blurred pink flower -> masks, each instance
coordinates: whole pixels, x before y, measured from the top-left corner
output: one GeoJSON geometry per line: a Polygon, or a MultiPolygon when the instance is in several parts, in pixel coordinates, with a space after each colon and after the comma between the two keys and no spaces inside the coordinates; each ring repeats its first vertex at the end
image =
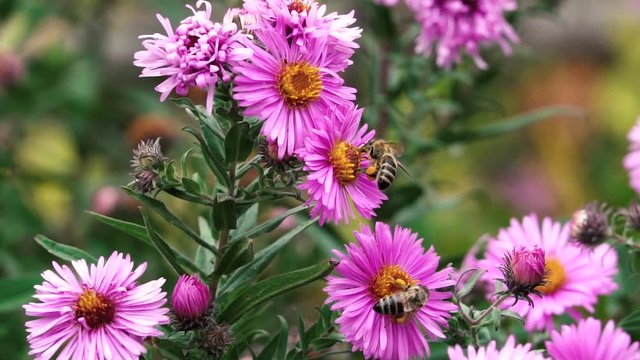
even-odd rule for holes
{"type": "Polygon", "coordinates": [[[398,226],[392,231],[388,224],[376,222],[374,231],[362,223],[359,233],[355,232],[356,242],[346,245],[346,255],[334,249],[335,254],[340,262],[336,269],[338,276],[328,276],[325,290],[328,294],[327,303],[332,303],[331,310],[342,312],[336,322],[340,327],[340,331],[353,346],[353,351],[363,351],[365,357],[387,360],[407,360],[411,358],[429,356],[430,350],[426,338],[432,339],[445,338],[442,328],[446,328],[450,312],[457,308],[450,302],[451,292],[445,289],[455,284],[450,276],[454,269],[448,266],[437,272],[440,258],[431,246],[426,252],[422,245],[423,241],[409,229],[398,226]],[[372,309],[378,300],[405,289],[407,285],[421,285],[429,289],[429,296],[426,304],[402,322],[392,316],[378,313],[372,309]]]}
{"type": "Polygon", "coordinates": [[[640,117],[639,117],[627,136],[630,144],[628,153],[623,160],[623,165],[629,171],[630,185],[640,196],[640,117]]]}
{"type": "Polygon", "coordinates": [[[422,28],[416,44],[416,52],[430,56],[435,48],[437,66],[444,68],[451,68],[452,64],[460,62],[463,51],[471,56],[478,68],[485,70],[488,66],[480,55],[480,48],[497,42],[507,56],[511,53],[511,44],[519,41],[518,35],[504,17],[504,13],[516,10],[518,3],[514,0],[406,0],[407,4],[414,12],[422,28]]]}
{"type": "Polygon", "coordinates": [[[130,256],[115,252],[105,261],[105,257],[100,257],[97,263],[88,266],[85,260],[71,261],[75,272],[67,266],[53,262],[54,271],[48,270],[42,273],[44,283],[35,286],[36,292],[34,297],[40,301],[23,305],[27,315],[38,318],[26,322],[29,343],[31,350],[29,354],[40,360],[50,359],[58,352],[58,359],[94,359],[98,360],[117,359],[134,360],[147,351],[142,342],[147,337],[163,335],[155,326],[168,323],[170,319],[165,315],[170,309],[162,307],[166,302],[166,294],[160,289],[166,280],[162,278],[139,285],[135,282],[141,277],[146,268],[146,262],[134,269],[130,256]]]}
{"type": "MultiPolygon", "coordinates": [[[[545,252],[545,268],[547,272],[546,284],[535,289],[542,293],[542,297],[532,296],[533,306],[522,302],[516,304],[510,309],[525,317],[525,329],[530,330],[547,328],[553,329],[553,316],[567,313],[579,319],[578,307],[584,308],[589,312],[593,312],[599,295],[609,295],[618,287],[613,278],[617,272],[617,253],[607,244],[602,244],[588,253],[569,241],[569,225],[553,222],[550,218],[546,218],[540,223],[536,214],[524,216],[522,222],[512,219],[509,227],[500,230],[497,236],[489,241],[484,260],[480,261],[481,266],[488,271],[483,277],[489,284],[502,277],[499,267],[503,264],[503,256],[517,247],[538,247],[545,252]]],[[[503,304],[506,308],[511,304],[503,304]]]]}
{"type": "Polygon", "coordinates": [[[394,6],[400,1],[398,0],[373,0],[375,3],[389,7],[394,6]]]}
{"type": "Polygon", "coordinates": [[[550,334],[551,339],[545,343],[548,352],[551,357],[556,360],[640,360],[640,353],[639,349],[640,345],[638,342],[631,343],[631,337],[621,329],[615,327],[613,321],[608,321],[603,329],[602,323],[598,320],[592,318],[588,318],[580,321],[577,325],[563,325],[560,332],[555,330],[550,334]]]}
{"type": "Polygon", "coordinates": [[[516,343],[514,336],[509,336],[504,346],[499,351],[496,347],[496,341],[494,340],[487,345],[479,348],[477,350],[471,345],[468,346],[466,354],[463,348],[459,345],[448,348],[449,360],[495,360],[499,359],[504,360],[544,360],[545,358],[540,351],[532,350],[531,344],[527,344],[521,345],[516,343]]]}
{"type": "Polygon", "coordinates": [[[200,0],[196,3],[196,8],[204,7],[204,11],[198,11],[189,5],[186,6],[193,11],[193,15],[183,20],[174,32],[169,20],[158,14],[157,17],[168,35],[158,34],[140,36],[145,40],[141,43],[145,49],[134,54],[134,65],[143,68],[140,77],[169,77],[155,88],[161,95],[161,101],[166,100],[174,88],[178,94],[184,96],[188,94],[189,88],[195,86],[207,92],[206,108],[209,114],[212,112],[215,89],[219,81],[230,82],[231,74],[227,69],[230,63],[250,58],[252,53],[245,43],[249,41],[247,35],[239,32],[236,25],[233,21],[233,13],[229,13],[225,18],[222,24],[211,22],[212,6],[208,1],[200,0]]]}
{"type": "Polygon", "coordinates": [[[387,196],[380,191],[375,181],[371,180],[364,172],[369,163],[364,152],[359,148],[373,138],[375,131],[367,132],[367,125],[360,127],[360,121],[363,110],[356,108],[353,104],[333,109],[319,119],[318,128],[310,130],[305,139],[303,146],[297,153],[305,163],[304,170],[308,172],[306,180],[299,188],[308,191],[310,196],[306,204],[312,204],[311,217],[319,216],[321,226],[327,219],[337,224],[340,220],[348,223],[350,218],[355,218],[354,207],[360,215],[368,219],[375,215],[374,210],[380,207],[387,196]]]}
{"type": "Polygon", "coordinates": [[[96,191],[92,200],[92,211],[104,215],[111,215],[121,206],[127,203],[128,198],[120,188],[113,186],[103,186],[96,191]]]}

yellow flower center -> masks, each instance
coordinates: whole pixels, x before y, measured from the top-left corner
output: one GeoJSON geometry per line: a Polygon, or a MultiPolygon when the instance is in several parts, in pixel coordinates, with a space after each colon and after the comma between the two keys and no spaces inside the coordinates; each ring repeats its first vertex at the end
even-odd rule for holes
{"type": "Polygon", "coordinates": [[[371,281],[369,289],[374,298],[378,300],[407,288],[407,286],[412,286],[418,283],[398,265],[385,265],[371,281]]]}
{"type": "Polygon", "coordinates": [[[561,262],[556,258],[551,257],[546,260],[545,265],[545,269],[547,273],[545,277],[546,283],[547,284],[536,287],[536,291],[537,290],[545,294],[550,294],[556,291],[565,283],[566,279],[566,274],[563,266],[561,262]]]}
{"type": "Polygon", "coordinates": [[[330,162],[333,167],[334,174],[341,184],[344,185],[354,182],[357,178],[360,171],[360,162],[362,153],[360,149],[345,141],[339,141],[334,145],[329,154],[329,158],[330,162]]]}
{"type": "Polygon", "coordinates": [[[323,87],[319,68],[311,65],[305,61],[300,62],[285,64],[277,78],[277,87],[286,104],[290,107],[305,107],[310,103],[314,101],[319,97],[323,87]]]}
{"type": "Polygon", "coordinates": [[[93,329],[112,322],[115,315],[115,306],[112,301],[103,295],[95,292],[92,290],[86,289],[80,296],[76,304],[75,317],[76,319],[83,318],[88,326],[93,329]]]}
{"type": "Polygon", "coordinates": [[[309,2],[308,1],[298,0],[294,0],[288,5],[288,9],[290,12],[295,11],[298,13],[302,13],[302,12],[310,10],[311,6],[309,2]]]}

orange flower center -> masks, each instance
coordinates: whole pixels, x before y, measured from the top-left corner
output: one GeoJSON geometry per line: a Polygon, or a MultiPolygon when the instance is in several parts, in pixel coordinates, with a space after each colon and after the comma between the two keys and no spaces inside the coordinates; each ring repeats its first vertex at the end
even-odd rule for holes
{"type": "Polygon", "coordinates": [[[545,277],[546,283],[547,284],[536,287],[536,291],[537,290],[545,294],[551,294],[558,290],[566,281],[566,274],[563,266],[560,261],[556,258],[551,257],[546,260],[545,265],[545,269],[547,273],[545,277]]]}
{"type": "Polygon", "coordinates": [[[319,97],[323,87],[319,68],[311,65],[305,61],[285,64],[277,78],[277,87],[286,104],[290,107],[305,107],[310,103],[314,101],[319,97]]]}
{"type": "Polygon", "coordinates": [[[369,289],[374,298],[378,300],[403,290],[410,286],[417,284],[417,282],[398,265],[385,265],[371,281],[369,289]]]}
{"type": "Polygon", "coordinates": [[[88,326],[93,329],[112,322],[115,315],[115,306],[112,301],[103,295],[95,292],[92,290],[86,289],[80,296],[76,304],[75,317],[76,319],[83,318],[88,326]]]}
{"type": "Polygon", "coordinates": [[[360,162],[362,153],[360,149],[345,141],[339,141],[334,145],[329,154],[329,159],[334,171],[334,174],[341,184],[344,185],[352,183],[356,180],[360,170],[360,162]]]}

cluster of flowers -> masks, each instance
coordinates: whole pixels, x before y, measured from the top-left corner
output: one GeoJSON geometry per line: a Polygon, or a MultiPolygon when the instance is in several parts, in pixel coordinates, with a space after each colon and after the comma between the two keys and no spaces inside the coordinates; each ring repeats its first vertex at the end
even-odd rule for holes
{"type": "MultiPolygon", "coordinates": [[[[505,17],[505,13],[515,11],[518,5],[515,0],[405,0],[406,4],[414,14],[421,28],[415,47],[417,53],[429,56],[435,51],[437,65],[444,68],[451,68],[452,64],[461,62],[463,52],[466,52],[480,69],[485,69],[489,66],[482,58],[480,54],[481,47],[498,43],[505,55],[509,55],[511,51],[511,44],[519,42],[519,37],[505,17]]],[[[400,0],[374,0],[378,3],[387,6],[395,6],[400,0]]]]}
{"type": "Polygon", "coordinates": [[[352,63],[350,59],[358,45],[354,41],[360,37],[361,29],[351,26],[355,21],[353,14],[326,13],[326,7],[313,0],[245,0],[243,9],[229,9],[221,24],[211,21],[212,9],[208,2],[200,0],[192,10],[193,15],[182,21],[174,32],[168,20],[157,15],[168,35],[157,34],[142,37],[145,50],[136,53],[134,64],[143,68],[141,76],[169,76],[155,89],[162,93],[161,100],[165,100],[173,89],[180,95],[186,95],[190,86],[207,91],[207,112],[212,113],[215,90],[222,83],[231,82],[233,97],[243,109],[244,116],[261,118],[264,122],[261,131],[275,149],[280,160],[294,156],[305,162],[304,170],[308,172],[307,181],[299,187],[310,194],[309,203],[315,203],[311,216],[318,216],[321,223],[347,221],[355,216],[352,206],[365,218],[371,218],[386,197],[362,171],[369,165],[361,148],[375,133],[360,125],[362,110],[354,104],[356,89],[345,86],[339,74],[352,63]],[[235,22],[239,18],[240,28],[235,22]]]}

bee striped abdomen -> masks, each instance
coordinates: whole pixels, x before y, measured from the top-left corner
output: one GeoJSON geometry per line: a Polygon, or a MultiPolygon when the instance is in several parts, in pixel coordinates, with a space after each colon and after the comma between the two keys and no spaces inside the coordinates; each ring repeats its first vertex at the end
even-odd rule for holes
{"type": "Polygon", "coordinates": [[[397,295],[393,295],[382,298],[374,305],[374,311],[375,311],[381,314],[388,315],[400,315],[404,314],[404,308],[403,303],[401,299],[399,299],[397,295]]]}
{"type": "Polygon", "coordinates": [[[393,156],[383,156],[379,161],[380,164],[379,167],[377,179],[377,185],[380,190],[384,190],[388,188],[393,182],[395,178],[396,174],[397,162],[393,156]]]}

